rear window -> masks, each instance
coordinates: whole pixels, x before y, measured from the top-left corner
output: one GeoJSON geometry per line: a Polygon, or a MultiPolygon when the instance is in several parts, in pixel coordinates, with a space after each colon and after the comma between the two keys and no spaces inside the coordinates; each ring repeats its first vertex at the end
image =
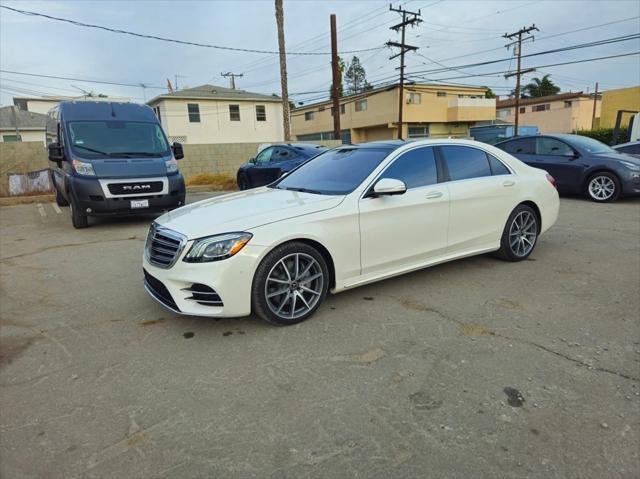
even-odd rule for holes
{"type": "Polygon", "coordinates": [[[476,148],[464,146],[441,146],[441,151],[448,169],[450,180],[454,181],[482,177],[492,176],[491,169],[487,155],[484,151],[476,148]]]}
{"type": "Polygon", "coordinates": [[[535,154],[535,138],[524,138],[520,139],[508,141],[495,146],[511,154],[517,155],[518,154],[535,154]]]}

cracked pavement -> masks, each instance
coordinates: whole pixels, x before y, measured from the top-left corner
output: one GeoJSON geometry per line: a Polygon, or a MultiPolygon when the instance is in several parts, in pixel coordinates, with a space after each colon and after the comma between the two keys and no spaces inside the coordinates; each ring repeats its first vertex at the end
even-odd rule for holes
{"type": "Polygon", "coordinates": [[[49,204],[0,207],[0,478],[341,478],[346,477],[381,478],[447,477],[452,478],[639,478],[640,474],[640,200],[601,205],[563,197],[559,222],[541,239],[529,261],[508,264],[486,255],[457,261],[331,296],[313,319],[293,327],[275,328],[253,317],[218,320],[178,316],[162,308],[143,291],[140,259],[150,217],[96,221],[88,230],[72,230],[66,207],[59,213],[49,204]]]}

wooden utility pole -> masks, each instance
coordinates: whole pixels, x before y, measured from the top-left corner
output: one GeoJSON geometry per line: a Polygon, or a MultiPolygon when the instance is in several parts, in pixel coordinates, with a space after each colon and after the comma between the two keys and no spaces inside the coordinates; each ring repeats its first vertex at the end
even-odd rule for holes
{"type": "Polygon", "coordinates": [[[598,97],[598,82],[596,82],[595,87],[594,98],[593,105],[592,120],[591,129],[593,130],[595,126],[596,110],[597,103],[598,97]]]}
{"type": "Polygon", "coordinates": [[[421,14],[420,10],[417,12],[406,11],[402,7],[394,8],[390,4],[390,11],[396,12],[402,14],[402,22],[389,28],[397,33],[401,30],[401,43],[388,41],[386,45],[392,47],[396,47],[400,48],[400,52],[390,57],[390,60],[400,56],[399,94],[398,121],[398,139],[403,139],[403,118],[404,96],[404,83],[405,53],[408,51],[416,51],[418,47],[405,44],[405,36],[406,26],[415,26],[421,22],[419,18],[421,14]]]}
{"type": "Polygon", "coordinates": [[[230,72],[226,72],[228,73],[221,72],[221,76],[230,78],[230,88],[234,90],[236,89],[235,80],[236,77],[240,78],[244,76],[244,74],[237,74],[230,72]]]}
{"type": "Polygon", "coordinates": [[[519,31],[509,34],[504,34],[503,37],[507,39],[512,39],[517,37],[516,41],[506,45],[506,47],[515,46],[517,57],[517,69],[515,73],[510,73],[505,75],[505,79],[516,75],[515,104],[515,128],[514,135],[518,137],[519,131],[519,112],[520,98],[521,76],[522,74],[535,71],[535,69],[531,69],[521,70],[521,60],[522,42],[535,39],[533,35],[523,38],[523,35],[527,34],[532,31],[539,31],[534,23],[532,26],[520,29],[519,31]]]}
{"type": "Polygon", "coordinates": [[[279,50],[281,84],[281,93],[283,109],[283,120],[284,138],[287,142],[291,140],[290,123],[290,112],[287,81],[286,54],[284,31],[284,25],[283,0],[275,0],[275,13],[277,25],[279,50]]]}
{"type": "Polygon", "coordinates": [[[339,63],[337,44],[337,38],[336,15],[331,13],[330,20],[332,59],[332,91],[333,109],[334,137],[335,141],[341,139],[340,110],[340,106],[339,87],[341,83],[341,75],[339,63]]]}

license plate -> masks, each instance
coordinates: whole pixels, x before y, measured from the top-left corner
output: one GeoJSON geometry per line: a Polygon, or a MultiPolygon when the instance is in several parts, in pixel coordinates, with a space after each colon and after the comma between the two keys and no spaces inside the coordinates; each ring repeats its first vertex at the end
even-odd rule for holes
{"type": "Polygon", "coordinates": [[[130,205],[131,209],[148,208],[149,206],[149,200],[145,199],[146,200],[131,200],[130,205]]]}

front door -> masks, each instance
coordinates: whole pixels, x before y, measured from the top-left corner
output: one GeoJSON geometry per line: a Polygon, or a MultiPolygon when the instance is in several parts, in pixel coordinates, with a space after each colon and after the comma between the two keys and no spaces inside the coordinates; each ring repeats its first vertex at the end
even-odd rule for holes
{"type": "Polygon", "coordinates": [[[536,139],[536,157],[539,158],[540,167],[546,171],[555,178],[559,190],[566,192],[573,192],[580,189],[582,176],[584,168],[578,159],[577,154],[574,149],[567,144],[557,139],[543,136],[536,139]]]}
{"type": "Polygon", "coordinates": [[[361,267],[362,275],[399,271],[425,262],[444,253],[447,245],[447,231],[449,219],[449,197],[447,187],[438,181],[438,171],[433,147],[419,147],[404,153],[392,162],[378,179],[391,178],[403,181],[408,189],[404,194],[399,195],[361,198],[359,205],[361,246],[361,267]]]}

